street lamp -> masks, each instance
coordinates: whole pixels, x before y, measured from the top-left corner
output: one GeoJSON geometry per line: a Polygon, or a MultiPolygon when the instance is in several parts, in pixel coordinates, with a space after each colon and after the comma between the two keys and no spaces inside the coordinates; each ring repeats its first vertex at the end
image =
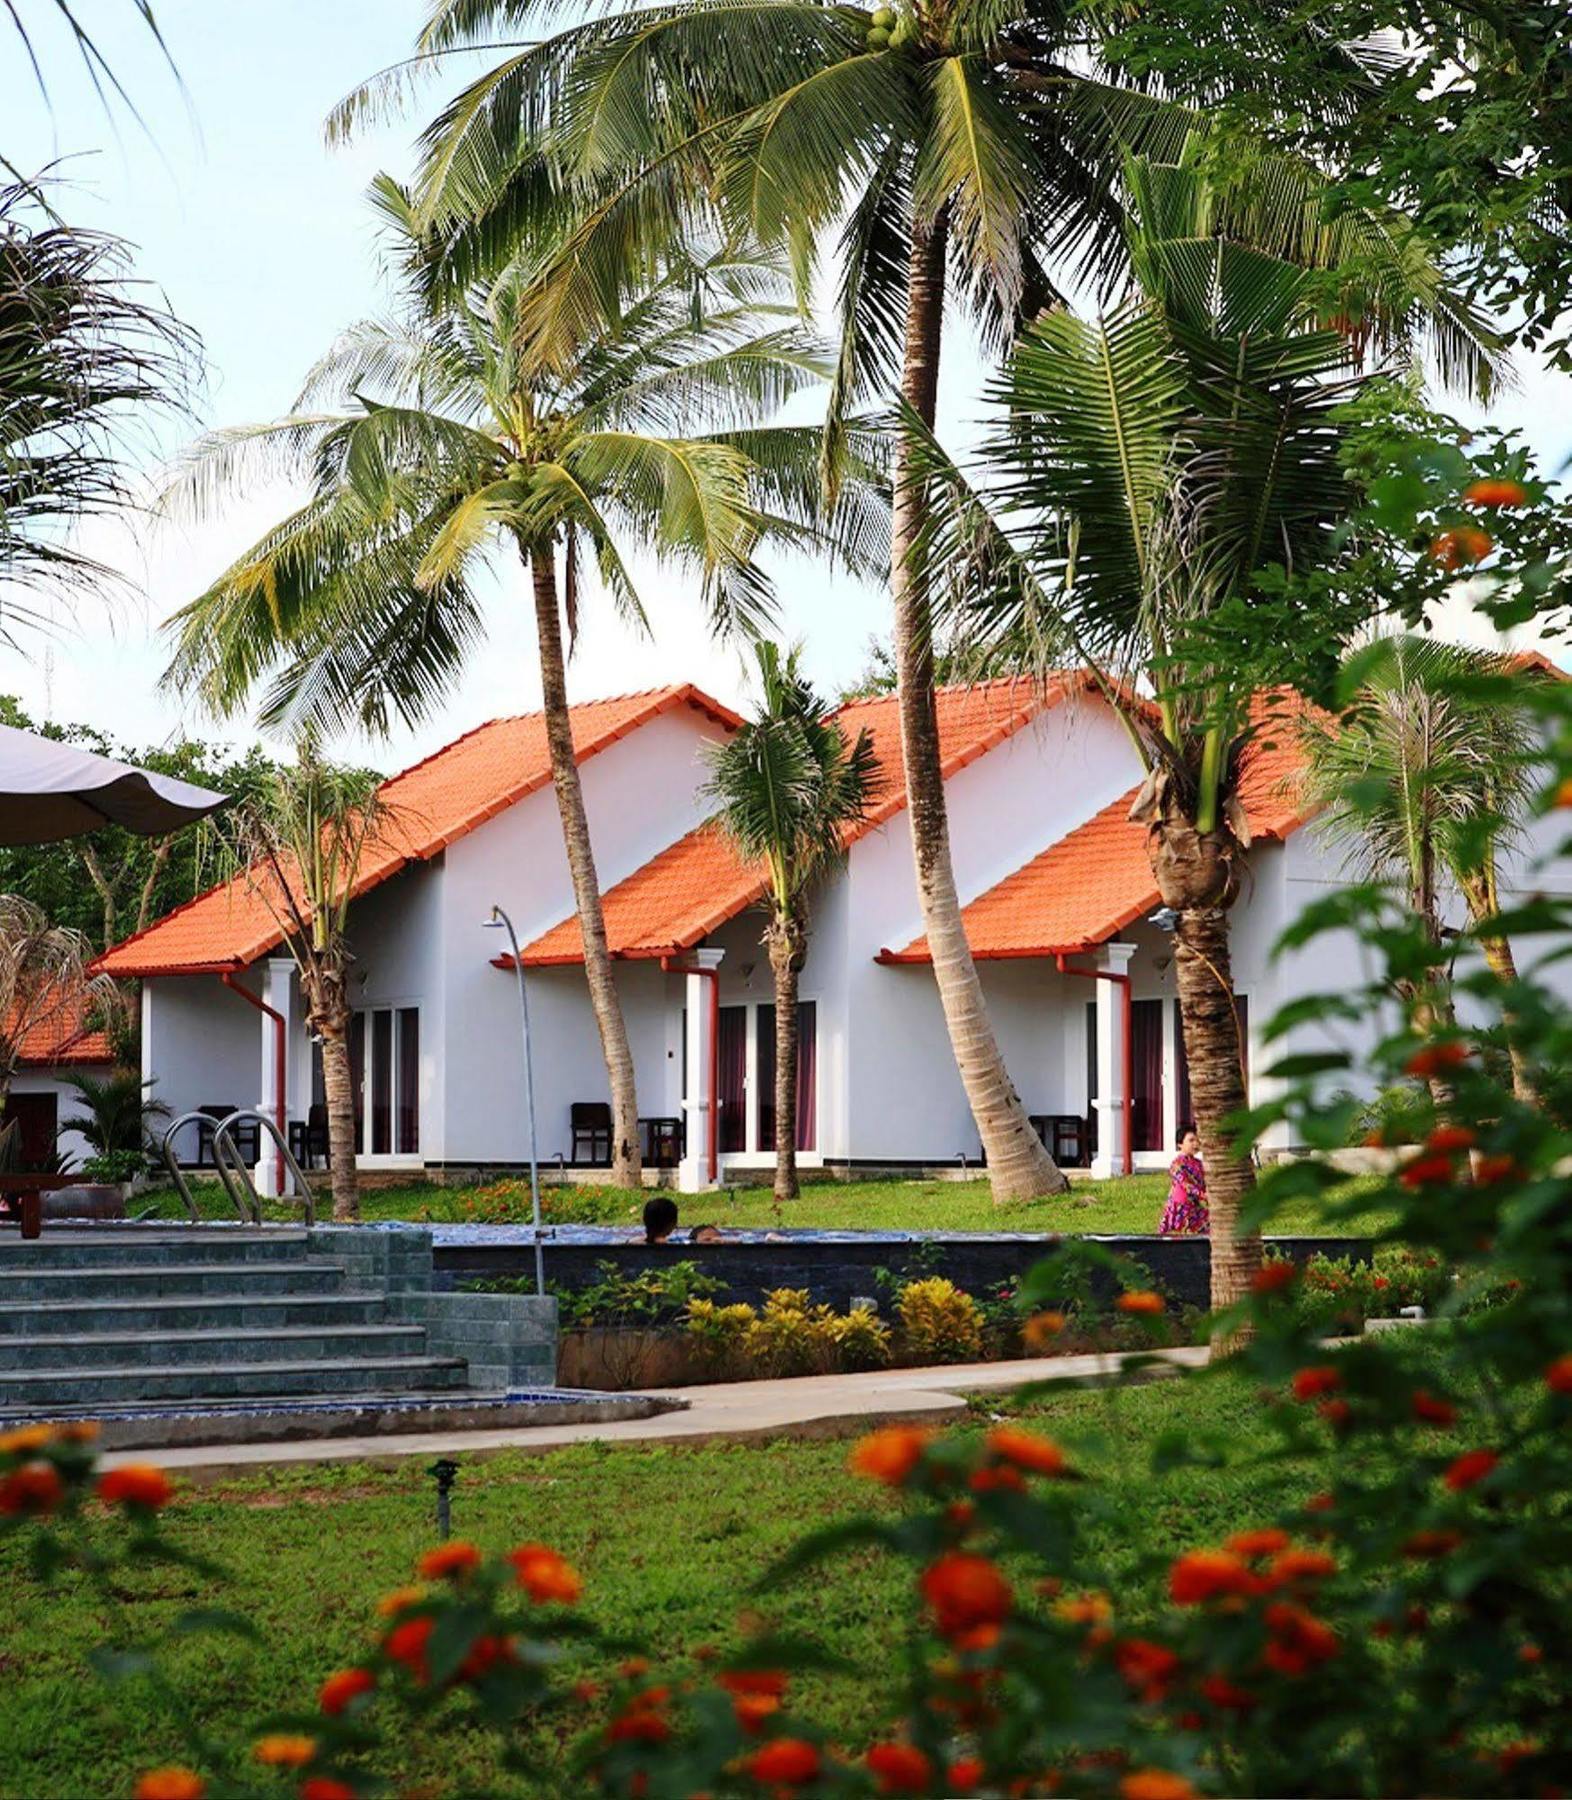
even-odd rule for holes
{"type": "Polygon", "coordinates": [[[521,1012],[528,1134],[528,1152],[531,1187],[537,1293],[544,1297],[545,1287],[541,1224],[541,1213],[529,1007],[524,964],[512,922],[501,906],[494,905],[490,919],[483,922],[483,929],[506,929],[515,966],[521,1012]]]}

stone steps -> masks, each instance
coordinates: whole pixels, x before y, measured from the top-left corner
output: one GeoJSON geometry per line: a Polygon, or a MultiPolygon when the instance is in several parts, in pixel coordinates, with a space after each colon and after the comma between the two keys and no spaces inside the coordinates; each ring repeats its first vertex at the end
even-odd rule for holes
{"type": "Polygon", "coordinates": [[[425,1349],[425,1332],[421,1326],[386,1322],[330,1326],[315,1324],[237,1330],[230,1326],[149,1334],[119,1332],[53,1333],[5,1343],[0,1391],[10,1371],[147,1367],[160,1365],[300,1362],[315,1357],[348,1360],[421,1355],[425,1349]]]}
{"type": "Polygon", "coordinates": [[[61,1407],[124,1406],[140,1402],[248,1399],[265,1401],[299,1396],[360,1395],[463,1390],[468,1384],[468,1366],[463,1359],[408,1355],[246,1363],[236,1361],[89,1368],[7,1369],[0,1377],[0,1405],[7,1413],[61,1407]]]}
{"type": "Polygon", "coordinates": [[[3,1348],[10,1340],[115,1333],[167,1334],[226,1328],[235,1333],[286,1327],[375,1325],[386,1319],[386,1297],[371,1291],[348,1290],[306,1296],[291,1292],[268,1295],[150,1295],[139,1299],[21,1300],[0,1311],[0,1362],[9,1353],[3,1348]]]}
{"type": "Polygon", "coordinates": [[[24,1245],[17,1243],[4,1261],[22,1262],[36,1270],[86,1269],[135,1265],[260,1262],[277,1263],[306,1257],[310,1241],[306,1230],[288,1227],[247,1228],[210,1226],[201,1229],[177,1232],[146,1228],[120,1230],[102,1227],[58,1228],[24,1245]]]}
{"type": "Polygon", "coordinates": [[[262,1295],[332,1294],[344,1288],[345,1272],[338,1264],[301,1261],[202,1261],[6,1270],[0,1273],[0,1312],[19,1302],[48,1300],[84,1300],[96,1297],[225,1295],[250,1298],[262,1295]]]}

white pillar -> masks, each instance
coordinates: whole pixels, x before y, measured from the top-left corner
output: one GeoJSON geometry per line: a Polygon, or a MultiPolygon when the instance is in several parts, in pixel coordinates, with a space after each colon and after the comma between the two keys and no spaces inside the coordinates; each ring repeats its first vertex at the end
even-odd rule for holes
{"type": "MultiPolygon", "coordinates": [[[[1102,1177],[1123,1173],[1125,1145],[1126,988],[1121,982],[1099,979],[1096,985],[1098,1150],[1092,1164],[1092,1174],[1102,1177]]],[[[1127,976],[1135,945],[1115,942],[1103,945],[1097,956],[1096,968],[1114,975],[1127,976]]]]}
{"type": "MultiPolygon", "coordinates": [[[[262,1000],[284,1019],[285,1073],[283,1100],[287,1135],[295,1040],[298,1030],[294,960],[285,956],[268,959],[262,1000]]],[[[271,1120],[277,1121],[280,1096],[277,1089],[277,1049],[279,1025],[269,1013],[260,1013],[259,1018],[262,1030],[262,1077],[259,1110],[271,1120]]],[[[270,1133],[259,1131],[259,1161],[254,1174],[260,1195],[276,1198],[290,1182],[286,1171],[282,1188],[279,1179],[279,1157],[270,1133]]]]}
{"type": "Polygon", "coordinates": [[[686,1135],[685,1153],[679,1167],[679,1190],[686,1193],[702,1192],[716,1185],[711,1181],[708,1151],[710,1120],[719,1100],[712,1087],[712,1062],[714,989],[718,976],[697,971],[717,971],[725,952],[715,947],[690,951],[687,960],[691,966],[685,980],[688,1091],[683,1100],[686,1135]]]}

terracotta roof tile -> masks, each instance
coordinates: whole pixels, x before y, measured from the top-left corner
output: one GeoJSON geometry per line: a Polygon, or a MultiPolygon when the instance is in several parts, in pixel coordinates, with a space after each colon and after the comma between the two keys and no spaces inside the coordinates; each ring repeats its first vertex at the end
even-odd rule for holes
{"type": "MultiPolygon", "coordinates": [[[[487,723],[384,783],[380,793],[398,821],[385,842],[364,858],[355,894],[367,892],[411,862],[426,860],[551,780],[543,714],[536,713],[487,723]]],[[[127,977],[242,968],[275,947],[282,938],[265,900],[242,876],[209,890],[107,952],[95,965],[102,971],[127,977]]],[[[660,715],[685,704],[730,728],[740,723],[737,715],[689,684],[581,704],[570,709],[580,763],[660,715]]]]}
{"type": "MultiPolygon", "coordinates": [[[[685,951],[757,900],[764,891],[763,871],[743,863],[717,825],[700,826],[608,891],[603,898],[609,944],[613,957],[650,958],[685,951]]],[[[1086,686],[1083,678],[1071,674],[1041,687],[1028,681],[1011,679],[937,690],[941,758],[946,779],[1023,727],[1040,713],[1086,686]]],[[[882,774],[881,796],[860,826],[846,835],[848,843],[888,820],[906,805],[896,697],[885,695],[849,703],[836,714],[850,737],[867,730],[882,774]]],[[[576,916],[571,915],[522,949],[527,967],[582,962],[582,941],[576,916]]],[[[513,967],[510,955],[495,959],[499,968],[513,967]]]]}
{"type": "Polygon", "coordinates": [[[108,1034],[101,1029],[88,1030],[91,1008],[83,1002],[64,1001],[46,1018],[37,1021],[23,1034],[19,1047],[19,1067],[49,1067],[64,1064],[113,1062],[113,1053],[108,1034]]]}
{"type": "MultiPolygon", "coordinates": [[[[1144,829],[1128,819],[1138,788],[1132,789],[966,906],[962,915],[973,956],[979,960],[1053,956],[1086,951],[1106,941],[1156,907],[1160,899],[1146,853],[1144,829]]],[[[1307,820],[1298,778],[1303,764],[1294,739],[1294,723],[1302,703],[1291,697],[1265,696],[1256,706],[1257,736],[1251,741],[1239,789],[1256,840],[1282,840],[1307,820]]],[[[878,960],[890,963],[925,963],[931,959],[925,936],[921,935],[899,951],[881,950],[878,960]]]]}

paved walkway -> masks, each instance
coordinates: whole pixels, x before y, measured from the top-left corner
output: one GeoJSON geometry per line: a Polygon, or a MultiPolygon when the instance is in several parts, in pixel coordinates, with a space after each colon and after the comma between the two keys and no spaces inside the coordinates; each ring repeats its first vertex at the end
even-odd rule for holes
{"type": "MultiPolygon", "coordinates": [[[[190,1479],[216,1481],[257,1470],[349,1461],[392,1464],[404,1458],[460,1455],[470,1458],[506,1451],[540,1452],[580,1443],[686,1443],[850,1436],[888,1422],[915,1420],[942,1423],[967,1416],[966,1395],[1016,1390],[1034,1383],[1106,1381],[1114,1377],[1124,1359],[1114,1354],[1088,1355],[722,1384],[654,1391],[685,1404],[679,1409],[647,1419],[588,1424],[414,1434],[403,1437],[349,1437],[266,1444],[221,1445],[109,1453],[104,1464],[151,1460],[190,1479]]],[[[1203,1366],[1209,1354],[1205,1346],[1159,1351],[1161,1360],[1177,1368],[1203,1366]]]]}

